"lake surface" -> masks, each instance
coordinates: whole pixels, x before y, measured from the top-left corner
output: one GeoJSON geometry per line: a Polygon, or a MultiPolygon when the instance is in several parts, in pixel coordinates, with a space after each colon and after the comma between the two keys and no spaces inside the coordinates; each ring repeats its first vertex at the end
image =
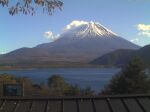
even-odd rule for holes
{"type": "Polygon", "coordinates": [[[118,73],[121,70],[118,68],[53,68],[49,69],[44,69],[26,70],[16,70],[0,71],[0,74],[5,73],[12,74],[16,76],[23,77],[28,77],[33,80],[34,83],[38,83],[38,84],[42,82],[46,83],[48,78],[49,77],[53,75],[59,75],[64,77],[66,81],[72,84],[77,84],[81,86],[81,87],[85,87],[89,86],[94,90],[98,91],[103,88],[105,84],[107,84],[114,74],[118,73]]]}

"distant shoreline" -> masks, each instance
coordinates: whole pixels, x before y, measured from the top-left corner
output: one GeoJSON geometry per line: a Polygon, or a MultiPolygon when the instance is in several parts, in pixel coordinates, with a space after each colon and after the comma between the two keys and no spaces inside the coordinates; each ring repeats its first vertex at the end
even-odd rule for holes
{"type": "Polygon", "coordinates": [[[41,66],[37,67],[29,67],[31,66],[27,67],[28,66],[24,67],[18,67],[12,66],[14,67],[10,66],[0,66],[0,71],[11,70],[31,70],[38,69],[36,70],[40,69],[44,69],[55,68],[118,68],[120,67],[110,66],[94,65],[75,65],[69,66],[67,65],[61,66],[57,65],[59,66],[53,66],[39,67],[41,66]]]}

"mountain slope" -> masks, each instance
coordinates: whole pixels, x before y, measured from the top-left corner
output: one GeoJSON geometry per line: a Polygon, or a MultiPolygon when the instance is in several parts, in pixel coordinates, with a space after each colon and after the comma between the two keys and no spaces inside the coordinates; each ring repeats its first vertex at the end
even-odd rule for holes
{"type": "Polygon", "coordinates": [[[91,61],[90,64],[102,65],[113,66],[121,66],[126,64],[132,59],[135,57],[139,57],[143,60],[148,64],[150,64],[150,45],[148,45],[138,50],[117,50],[110,53],[104,55],[100,57],[95,59],[96,60],[91,61]]]}
{"type": "Polygon", "coordinates": [[[54,42],[42,44],[37,46],[33,48],[23,48],[16,50],[4,55],[0,56],[0,61],[2,64],[9,63],[20,63],[29,62],[27,63],[36,62],[75,62],[86,63],[95,58],[99,56],[101,56],[112,51],[120,49],[137,49],[140,47],[122,38],[108,29],[98,23],[81,21],[74,21],[65,27],[65,28],[64,32],[60,35],[59,39],[55,40],[54,42]]]}

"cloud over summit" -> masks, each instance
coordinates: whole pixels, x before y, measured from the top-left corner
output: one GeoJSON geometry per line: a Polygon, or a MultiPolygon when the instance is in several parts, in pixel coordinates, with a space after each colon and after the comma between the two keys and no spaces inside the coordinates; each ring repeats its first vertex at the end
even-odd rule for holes
{"type": "Polygon", "coordinates": [[[75,20],[73,21],[63,29],[65,30],[69,30],[76,27],[86,24],[87,24],[89,23],[85,21],[81,21],[75,20]]]}

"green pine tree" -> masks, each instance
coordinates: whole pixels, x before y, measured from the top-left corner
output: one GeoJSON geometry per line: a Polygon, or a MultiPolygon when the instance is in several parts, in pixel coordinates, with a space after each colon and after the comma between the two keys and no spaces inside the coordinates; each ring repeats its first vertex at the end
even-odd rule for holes
{"type": "Polygon", "coordinates": [[[108,85],[103,89],[101,93],[104,94],[142,94],[149,93],[150,91],[150,79],[145,73],[145,71],[146,67],[145,67],[143,62],[138,58],[136,58],[129,62],[129,63],[121,72],[113,77],[108,85]]]}

